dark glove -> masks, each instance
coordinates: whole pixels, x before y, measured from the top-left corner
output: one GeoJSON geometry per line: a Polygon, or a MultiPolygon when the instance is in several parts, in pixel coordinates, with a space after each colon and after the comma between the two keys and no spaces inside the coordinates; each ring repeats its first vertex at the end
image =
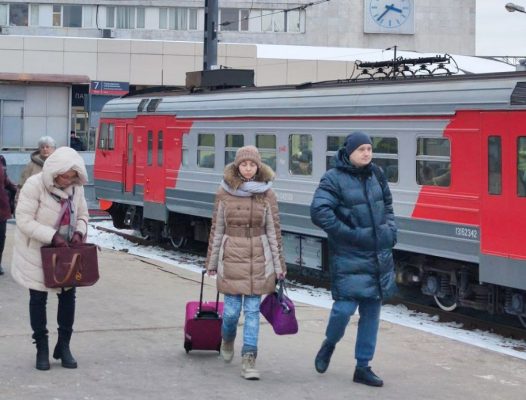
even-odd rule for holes
{"type": "Polygon", "coordinates": [[[75,245],[82,244],[83,238],[83,234],[77,231],[75,231],[70,242],[70,244],[75,245]]]}
{"type": "Polygon", "coordinates": [[[52,246],[57,247],[67,247],[68,245],[64,238],[60,235],[58,231],[54,234],[54,235],[51,242],[52,246]]]}

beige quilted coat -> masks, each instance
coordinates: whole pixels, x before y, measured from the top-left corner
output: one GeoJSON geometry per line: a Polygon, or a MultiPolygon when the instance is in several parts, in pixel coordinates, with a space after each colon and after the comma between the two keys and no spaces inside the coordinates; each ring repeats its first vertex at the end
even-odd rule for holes
{"type": "MultiPolygon", "coordinates": [[[[232,195],[220,186],[216,196],[206,264],[207,270],[217,271],[217,287],[219,292],[226,294],[261,295],[273,292],[275,288],[276,275],[287,270],[282,253],[282,245],[277,200],[274,192],[270,189],[263,193],[250,197],[241,197],[232,195]]],[[[242,183],[233,164],[229,164],[225,169],[224,180],[227,185],[235,191],[242,183]]],[[[256,176],[256,181],[267,182],[273,180],[274,174],[271,168],[263,164],[256,176]]]]}
{"type": "Polygon", "coordinates": [[[27,288],[42,291],[56,291],[60,289],[51,289],[44,287],[44,282],[40,249],[44,245],[49,245],[56,231],[54,226],[59,216],[61,205],[51,194],[52,193],[62,199],[72,196],[73,208],[76,221],[76,230],[85,235],[87,231],[88,212],[83,185],[87,183],[88,177],[83,159],[76,151],[68,147],[61,147],[49,156],[44,165],[42,172],[28,178],[21,190],[16,209],[16,218],[15,243],[11,269],[11,273],[15,281],[27,288]],[[65,173],[71,169],[77,171],[79,178],[77,184],[72,185],[65,189],[60,189],[54,186],[54,179],[57,175],[65,173]]]}

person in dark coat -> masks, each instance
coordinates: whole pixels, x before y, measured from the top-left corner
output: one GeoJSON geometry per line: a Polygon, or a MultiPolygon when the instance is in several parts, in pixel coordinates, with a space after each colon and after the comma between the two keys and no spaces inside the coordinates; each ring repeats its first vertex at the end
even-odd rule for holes
{"type": "Polygon", "coordinates": [[[340,149],[333,160],[335,167],[327,171],[322,178],[314,196],[311,206],[311,218],[313,223],[325,231],[328,237],[331,277],[331,293],[334,301],[326,331],[326,337],[315,359],[315,368],[321,374],[327,370],[333,352],[337,343],[343,336],[350,319],[358,308],[360,314],[355,351],[357,363],[353,381],[373,386],[382,386],[383,382],[368,366],[373,357],[376,345],[380,311],[382,300],[392,296],[396,289],[392,249],[396,242],[396,230],[391,193],[382,170],[372,162],[372,142],[367,134],[360,132],[353,132],[346,139],[344,148],[340,149]]]}
{"type": "Polygon", "coordinates": [[[6,235],[6,223],[8,219],[12,217],[12,204],[11,200],[16,192],[16,185],[13,184],[8,177],[6,170],[6,162],[4,157],[0,154],[0,275],[5,274],[1,264],[2,260],[2,256],[4,248],[6,235]]]}

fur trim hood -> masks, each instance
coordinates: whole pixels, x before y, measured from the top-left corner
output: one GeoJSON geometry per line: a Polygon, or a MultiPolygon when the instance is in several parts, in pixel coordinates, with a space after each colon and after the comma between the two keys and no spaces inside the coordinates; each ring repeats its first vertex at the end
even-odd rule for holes
{"type": "MultiPolygon", "coordinates": [[[[240,187],[243,181],[239,175],[238,168],[233,164],[235,163],[230,163],[225,167],[223,180],[224,179],[225,183],[233,189],[236,190],[240,187]]],[[[254,181],[261,182],[269,182],[274,180],[275,174],[271,167],[263,163],[262,163],[255,176],[254,181]]]]}
{"type": "Polygon", "coordinates": [[[77,171],[78,177],[79,185],[85,185],[88,181],[88,177],[87,172],[83,158],[73,149],[68,147],[61,147],[57,149],[49,156],[44,164],[42,171],[42,179],[46,188],[50,191],[53,191],[54,181],[57,175],[63,174],[71,170],[77,171]]]}

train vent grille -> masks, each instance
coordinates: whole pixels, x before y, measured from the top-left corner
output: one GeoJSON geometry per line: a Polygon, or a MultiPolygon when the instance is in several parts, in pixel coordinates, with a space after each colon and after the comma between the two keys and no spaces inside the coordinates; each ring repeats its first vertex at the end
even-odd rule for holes
{"type": "Polygon", "coordinates": [[[149,112],[155,112],[159,104],[162,100],[163,99],[158,98],[156,99],[151,99],[147,106],[146,111],[149,112]]]}
{"type": "Polygon", "coordinates": [[[526,82],[518,82],[515,87],[511,95],[511,105],[526,105],[526,82]]]}
{"type": "Polygon", "coordinates": [[[142,99],[139,104],[137,110],[139,112],[143,112],[146,105],[149,101],[149,99],[142,99]]]}

